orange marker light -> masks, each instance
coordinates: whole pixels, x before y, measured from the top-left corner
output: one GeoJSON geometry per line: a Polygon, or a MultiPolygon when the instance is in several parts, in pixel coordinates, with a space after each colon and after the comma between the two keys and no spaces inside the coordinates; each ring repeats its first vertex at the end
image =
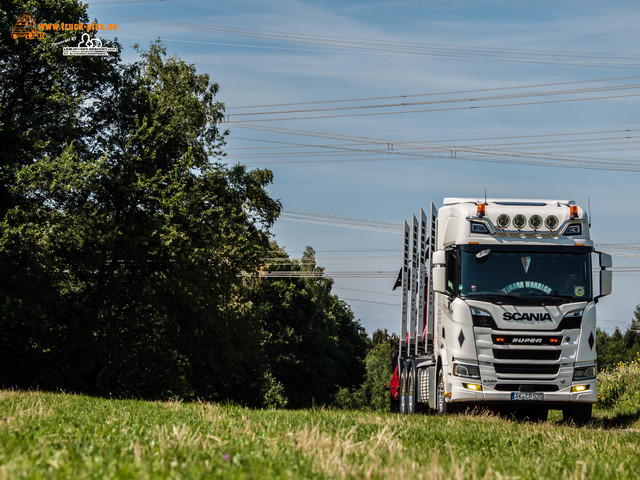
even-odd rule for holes
{"type": "Polygon", "coordinates": [[[484,204],[478,204],[477,207],[477,216],[480,217],[484,217],[486,212],[486,205],[484,204]]]}
{"type": "Polygon", "coordinates": [[[570,208],[570,218],[573,219],[578,218],[578,207],[575,205],[571,205],[570,208]]]}
{"type": "Polygon", "coordinates": [[[505,339],[502,337],[498,337],[495,339],[496,343],[504,343],[505,339]]]}
{"type": "Polygon", "coordinates": [[[556,344],[558,343],[558,339],[556,338],[550,338],[549,341],[551,344],[556,344]]]}

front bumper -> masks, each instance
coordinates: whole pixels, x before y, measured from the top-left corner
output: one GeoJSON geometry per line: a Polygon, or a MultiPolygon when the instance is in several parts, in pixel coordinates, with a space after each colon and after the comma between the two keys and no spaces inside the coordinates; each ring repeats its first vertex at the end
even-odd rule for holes
{"type": "Polygon", "coordinates": [[[451,395],[447,400],[451,402],[496,404],[527,405],[564,405],[572,403],[596,403],[598,399],[596,380],[592,379],[579,382],[569,382],[566,386],[561,384],[525,382],[521,381],[517,384],[512,384],[515,388],[509,389],[509,385],[502,383],[499,391],[489,384],[475,380],[453,378],[451,382],[450,389],[451,395]],[[516,392],[525,393],[542,393],[543,400],[512,400],[512,394],[516,392]],[[469,383],[482,384],[482,391],[474,391],[463,386],[469,383]],[[587,385],[586,390],[579,392],[572,392],[572,385],[587,385]],[[554,392],[549,390],[558,388],[554,392]]]}

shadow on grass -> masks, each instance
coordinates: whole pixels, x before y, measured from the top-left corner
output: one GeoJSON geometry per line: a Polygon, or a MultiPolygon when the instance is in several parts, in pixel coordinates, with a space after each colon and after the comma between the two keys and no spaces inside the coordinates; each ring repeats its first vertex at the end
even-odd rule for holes
{"type": "Polygon", "coordinates": [[[529,423],[543,423],[547,421],[553,424],[560,425],[571,425],[584,428],[607,429],[622,429],[632,427],[637,425],[640,429],[640,405],[638,408],[614,409],[594,409],[591,421],[585,424],[576,424],[572,421],[567,421],[562,419],[562,412],[555,410],[550,410],[548,419],[544,410],[528,409],[524,411],[512,408],[496,408],[482,407],[470,408],[463,412],[458,412],[473,415],[486,415],[493,416],[512,421],[523,421],[529,423]]]}
{"type": "Polygon", "coordinates": [[[627,428],[639,422],[640,420],[640,408],[622,411],[610,410],[596,410],[591,423],[592,427],[610,429],[623,428],[627,428]]]}

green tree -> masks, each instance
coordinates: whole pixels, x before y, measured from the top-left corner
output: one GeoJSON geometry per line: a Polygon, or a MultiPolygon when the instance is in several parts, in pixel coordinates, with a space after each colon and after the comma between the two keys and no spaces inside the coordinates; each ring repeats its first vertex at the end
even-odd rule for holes
{"type": "MultiPolygon", "coordinates": [[[[59,43],[74,36],[76,32],[48,32],[42,40],[12,39],[10,33],[20,15],[27,10],[39,21],[56,22],[74,20],[87,21],[86,7],[73,0],[52,0],[44,2],[9,0],[0,4],[0,31],[5,32],[0,39],[0,168],[0,277],[7,279],[0,290],[0,360],[3,365],[20,365],[16,370],[4,370],[3,380],[30,386],[42,385],[39,379],[25,373],[29,371],[40,371],[45,379],[57,377],[59,372],[51,358],[59,328],[55,315],[59,301],[59,286],[66,283],[66,270],[52,255],[53,243],[62,241],[59,228],[48,218],[38,216],[42,209],[38,199],[25,190],[24,183],[28,174],[24,169],[41,160],[63,157],[63,162],[68,160],[69,152],[65,150],[72,141],[77,151],[86,151],[91,148],[92,133],[110,107],[107,101],[118,73],[120,45],[114,44],[119,50],[109,58],[86,57],[64,57],[59,43]]],[[[52,212],[61,218],[63,212],[52,212]]]]}
{"type": "Polygon", "coordinates": [[[604,330],[598,329],[597,332],[596,345],[598,357],[598,370],[612,370],[618,362],[632,362],[640,357],[640,304],[635,309],[630,325],[623,334],[617,327],[610,336],[604,330]]]}
{"type": "MultiPolygon", "coordinates": [[[[221,157],[225,134],[218,129],[224,107],[214,100],[219,86],[176,57],[167,57],[163,45],[154,42],[133,65],[120,65],[117,59],[63,58],[47,35],[43,43],[18,39],[2,45],[0,60],[3,86],[0,136],[6,146],[2,159],[2,224],[0,234],[0,273],[14,280],[1,292],[0,362],[20,366],[0,372],[0,382],[6,385],[60,387],[106,394],[151,397],[177,395],[256,402],[261,384],[258,329],[252,327],[238,274],[256,269],[268,244],[268,231],[280,209],[264,190],[272,180],[271,171],[226,166],[215,159],[221,157]]],[[[6,27],[26,8],[45,21],[86,19],[85,8],[74,2],[57,1],[41,8],[34,2],[12,2],[1,18],[6,27]],[[59,7],[65,17],[51,13],[59,7]]]]}
{"type": "Polygon", "coordinates": [[[282,270],[295,272],[301,276],[294,278],[255,279],[249,283],[254,316],[261,326],[265,363],[273,377],[282,384],[290,407],[301,407],[327,403],[340,387],[351,387],[361,384],[364,374],[364,359],[368,346],[368,340],[362,327],[346,304],[331,293],[332,280],[320,276],[323,268],[316,266],[314,250],[308,246],[300,262],[293,261],[274,245],[270,257],[278,258],[268,268],[272,271],[282,270]]]}
{"type": "MultiPolygon", "coordinates": [[[[126,66],[117,54],[107,58],[63,56],[60,42],[76,34],[69,32],[47,32],[43,40],[10,39],[8,34],[0,39],[0,156],[0,275],[10,279],[0,290],[0,378],[0,385],[65,389],[99,394],[153,398],[174,396],[237,401],[253,405],[300,406],[325,403],[339,387],[361,384],[369,341],[348,306],[331,293],[331,281],[325,278],[246,280],[242,274],[260,269],[269,248],[269,231],[281,207],[265,193],[273,173],[221,163],[226,133],[219,129],[224,107],[215,100],[219,85],[177,57],[168,57],[161,42],[139,50],[140,60],[126,66]]],[[[0,28],[9,33],[19,14],[27,9],[41,22],[87,22],[86,7],[73,0],[9,1],[0,6],[0,28]]],[[[322,272],[310,247],[294,270],[313,276],[322,272]]]]}

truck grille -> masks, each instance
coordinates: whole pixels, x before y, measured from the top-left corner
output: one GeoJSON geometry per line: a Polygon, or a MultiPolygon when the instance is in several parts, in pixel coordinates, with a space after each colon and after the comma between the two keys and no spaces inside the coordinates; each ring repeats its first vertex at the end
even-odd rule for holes
{"type": "Polygon", "coordinates": [[[561,350],[519,350],[493,349],[494,358],[500,360],[549,360],[551,361],[560,359],[561,350]]]}
{"type": "Polygon", "coordinates": [[[557,375],[559,368],[559,364],[551,365],[513,364],[500,364],[496,363],[494,366],[497,374],[519,374],[528,375],[532,374],[535,375],[557,375]]]}

